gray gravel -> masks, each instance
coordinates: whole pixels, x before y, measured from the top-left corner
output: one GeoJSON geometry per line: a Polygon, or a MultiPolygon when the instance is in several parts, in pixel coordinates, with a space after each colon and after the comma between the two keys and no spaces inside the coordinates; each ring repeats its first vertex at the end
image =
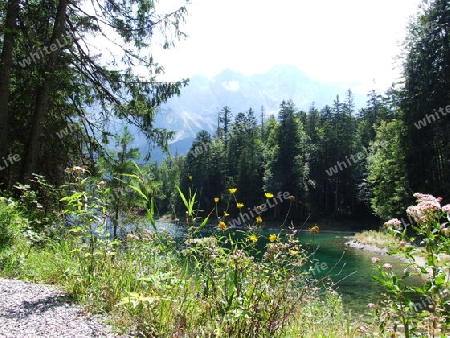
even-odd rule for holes
{"type": "Polygon", "coordinates": [[[64,291],[54,286],[33,284],[25,281],[0,279],[0,337],[16,338],[27,337],[56,337],[124,337],[113,333],[112,328],[104,323],[104,318],[97,316],[88,316],[80,306],[72,304],[64,291]]]}
{"type": "Polygon", "coordinates": [[[386,255],[387,255],[388,250],[384,248],[380,248],[374,245],[366,244],[360,242],[352,238],[353,239],[345,243],[346,246],[353,248],[370,252],[375,254],[386,255]]]}

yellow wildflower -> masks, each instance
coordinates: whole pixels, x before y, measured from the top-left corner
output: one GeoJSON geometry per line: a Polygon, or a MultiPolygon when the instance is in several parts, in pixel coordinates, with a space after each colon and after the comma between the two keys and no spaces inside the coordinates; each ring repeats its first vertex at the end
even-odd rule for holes
{"type": "Polygon", "coordinates": [[[226,230],[227,227],[225,222],[221,221],[220,223],[219,221],[219,228],[222,230],[226,230]]]}
{"type": "Polygon", "coordinates": [[[228,214],[227,211],[224,211],[224,215],[225,217],[229,216],[229,212],[228,214]]]}
{"type": "Polygon", "coordinates": [[[256,217],[256,222],[258,223],[262,223],[263,221],[261,217],[259,216],[256,217]]]}
{"type": "Polygon", "coordinates": [[[231,194],[235,194],[237,192],[237,188],[230,188],[228,189],[230,193],[231,194]]]}
{"type": "Polygon", "coordinates": [[[309,229],[309,231],[315,234],[319,232],[320,228],[319,230],[319,227],[317,225],[313,226],[313,227],[309,229]]]}
{"type": "Polygon", "coordinates": [[[299,252],[299,251],[291,249],[289,252],[290,252],[290,254],[294,256],[298,254],[299,252]]]}
{"type": "Polygon", "coordinates": [[[269,241],[272,242],[273,242],[277,239],[277,235],[275,234],[271,234],[269,237],[269,241]]]}
{"type": "Polygon", "coordinates": [[[261,206],[257,206],[257,210],[260,211],[261,211],[261,206]]]}
{"type": "Polygon", "coordinates": [[[244,207],[244,204],[243,203],[239,203],[238,201],[237,206],[237,208],[242,209],[240,208],[244,207]]]}
{"type": "Polygon", "coordinates": [[[188,175],[189,180],[192,180],[192,175],[188,175]]]}
{"type": "Polygon", "coordinates": [[[266,192],[265,195],[266,198],[273,198],[274,196],[272,193],[266,192]]]}
{"type": "Polygon", "coordinates": [[[248,237],[249,239],[250,240],[254,243],[256,243],[258,240],[257,236],[254,234],[253,234],[248,237]]]}
{"type": "Polygon", "coordinates": [[[292,202],[293,201],[295,200],[295,196],[291,195],[290,194],[289,198],[292,202]]]}
{"type": "Polygon", "coordinates": [[[217,203],[218,203],[220,199],[218,198],[220,197],[214,197],[214,202],[217,203]]]}

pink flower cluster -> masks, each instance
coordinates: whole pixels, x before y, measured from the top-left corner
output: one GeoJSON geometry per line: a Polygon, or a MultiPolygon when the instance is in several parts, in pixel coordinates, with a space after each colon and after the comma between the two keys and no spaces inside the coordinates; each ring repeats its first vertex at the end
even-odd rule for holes
{"type": "Polygon", "coordinates": [[[391,227],[400,226],[402,224],[401,221],[396,218],[394,218],[384,223],[384,226],[387,227],[391,227]]]}
{"type": "Polygon", "coordinates": [[[63,171],[65,171],[65,173],[70,173],[74,172],[78,174],[83,173],[89,168],[85,165],[81,166],[75,166],[71,168],[67,168],[63,171]]]}
{"type": "Polygon", "coordinates": [[[386,269],[387,270],[392,270],[393,266],[389,263],[384,263],[386,264],[383,264],[382,268],[386,269]]]}
{"type": "Polygon", "coordinates": [[[407,214],[413,218],[416,222],[421,223],[425,223],[433,217],[434,212],[441,210],[441,204],[442,198],[440,197],[437,198],[429,194],[416,193],[413,195],[417,200],[417,206],[409,206],[407,209],[407,214]]]}
{"type": "MultiPolygon", "coordinates": [[[[382,265],[382,269],[383,268],[387,270],[392,270],[393,266],[389,263],[386,263],[382,265]]],[[[376,264],[380,262],[380,258],[376,257],[372,257],[371,260],[373,264],[376,264]]]]}
{"type": "Polygon", "coordinates": [[[448,204],[442,207],[442,211],[443,211],[450,215],[450,204],[448,204]]]}

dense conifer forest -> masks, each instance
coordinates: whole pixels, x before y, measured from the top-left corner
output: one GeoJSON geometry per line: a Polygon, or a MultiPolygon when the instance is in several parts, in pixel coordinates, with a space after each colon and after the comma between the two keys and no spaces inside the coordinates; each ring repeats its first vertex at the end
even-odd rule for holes
{"type": "MultiPolygon", "coordinates": [[[[3,279],[0,300],[0,336],[42,336],[41,328],[51,336],[61,336],[53,310],[67,308],[72,301],[83,306],[78,313],[101,314],[122,335],[137,337],[446,337],[450,331],[450,222],[450,6],[448,0],[423,1],[398,54],[403,79],[382,92],[369,91],[366,106],[356,110],[351,90],[324,106],[300,110],[288,96],[279,105],[279,111],[267,113],[264,107],[250,107],[245,111],[233,111],[227,105],[218,109],[215,132],[199,131],[187,154],[169,154],[159,162],[132,145],[135,138],[144,136],[149,145],[166,150],[176,131],[154,127],[162,105],[190,84],[186,78],[171,83],[160,80],[164,70],[151,55],[154,43],[170,49],[186,36],[183,29],[190,0],[174,8],[160,7],[161,0],[104,0],[80,1],[58,0],[8,0],[0,3],[0,275],[3,279]],[[26,293],[13,279],[59,285],[67,292],[53,297],[38,287],[39,295],[26,293]],[[356,233],[351,241],[338,221],[354,221],[356,232],[372,223],[381,230],[356,233]],[[354,244],[372,247],[372,252],[347,247],[354,244]],[[323,226],[330,219],[334,232],[324,233],[323,226]]],[[[75,321],[58,326],[76,326],[75,321]]]]}
{"type": "MultiPolygon", "coordinates": [[[[406,206],[412,202],[412,193],[420,190],[448,198],[450,167],[450,122],[448,116],[450,109],[450,50],[448,33],[449,9],[446,0],[425,3],[410,27],[401,52],[403,82],[394,84],[383,93],[368,92],[366,106],[356,111],[350,88],[346,97],[337,97],[325,107],[316,107],[313,102],[307,111],[299,110],[287,96],[275,116],[264,112],[264,107],[250,108],[246,111],[232,111],[226,106],[218,110],[216,133],[199,132],[187,155],[170,154],[160,163],[151,162],[151,154],[139,154],[138,149],[129,149],[133,137],[125,127],[122,135],[113,134],[111,126],[130,125],[140,130],[152,145],[165,148],[174,131],[153,127],[158,106],[188,84],[187,79],[171,83],[158,81],[159,65],[146,53],[155,34],[169,47],[183,36],[182,25],[187,10],[185,6],[168,13],[160,14],[151,2],[141,4],[146,9],[134,13],[131,1],[119,6],[112,2],[93,2],[94,17],[70,1],[23,2],[16,0],[1,4],[0,133],[0,178],[2,191],[18,196],[15,183],[29,184],[34,181],[33,174],[42,175],[50,183],[59,187],[64,181],[64,168],[86,165],[93,175],[121,185],[133,159],[145,167],[151,179],[158,213],[179,217],[182,209],[175,187],[197,189],[199,210],[209,210],[214,198],[230,187],[239,187],[239,199],[250,208],[260,203],[264,192],[288,192],[297,198],[292,215],[293,219],[365,219],[375,216],[381,219],[403,215],[406,206]],[[131,44],[133,48],[118,47],[109,57],[122,60],[123,68],[92,52],[90,35],[104,35],[106,31],[118,41],[131,44]],[[154,16],[151,21],[145,21],[140,12],[154,16]]],[[[280,218],[287,206],[280,205],[267,219],[280,218]]]]}

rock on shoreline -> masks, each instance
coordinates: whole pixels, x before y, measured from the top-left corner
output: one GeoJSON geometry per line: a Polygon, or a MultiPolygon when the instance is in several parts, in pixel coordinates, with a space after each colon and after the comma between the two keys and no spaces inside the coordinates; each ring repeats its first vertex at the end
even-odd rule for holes
{"type": "Polygon", "coordinates": [[[367,244],[361,243],[363,242],[358,241],[352,237],[348,237],[352,239],[351,240],[346,242],[345,246],[357,249],[366,251],[371,252],[376,254],[387,255],[388,250],[385,248],[381,248],[374,245],[367,244]]]}

